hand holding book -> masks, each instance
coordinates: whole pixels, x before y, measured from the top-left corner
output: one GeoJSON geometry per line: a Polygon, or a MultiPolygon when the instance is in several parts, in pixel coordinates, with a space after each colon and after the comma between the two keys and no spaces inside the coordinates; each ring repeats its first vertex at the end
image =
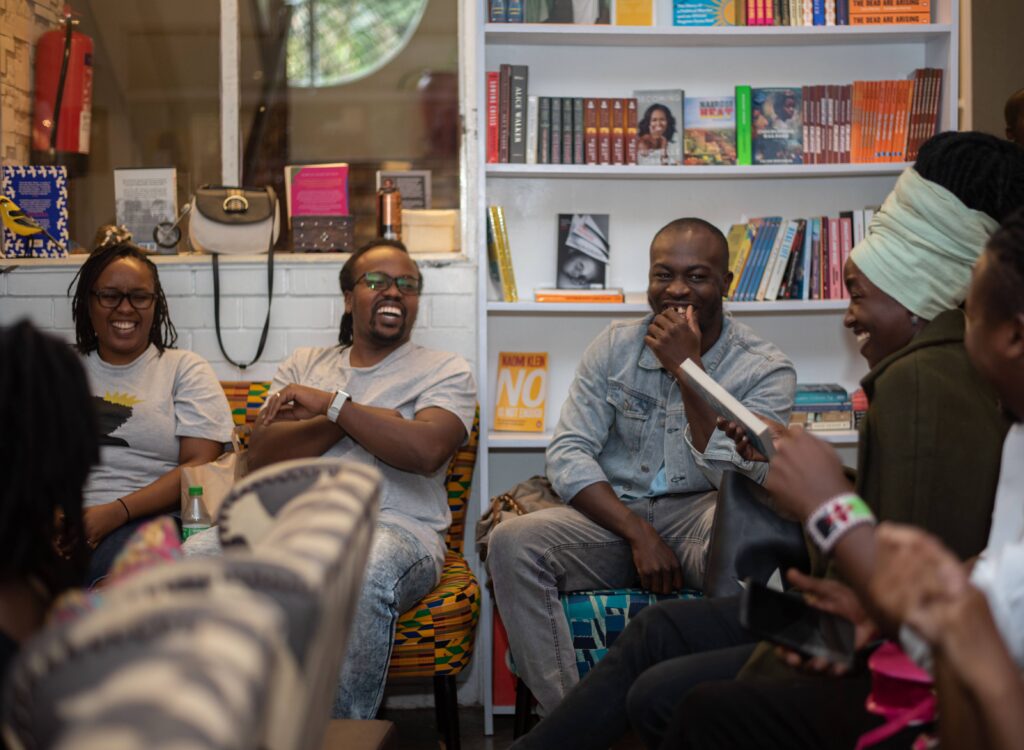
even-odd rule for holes
{"type": "MultiPolygon", "coordinates": [[[[768,458],[756,448],[748,437],[747,432],[741,423],[720,416],[717,421],[717,427],[729,437],[735,444],[737,451],[742,458],[749,461],[768,462],[768,458]]],[[[761,421],[768,427],[773,444],[788,435],[788,429],[780,423],[761,417],[761,421]]]]}

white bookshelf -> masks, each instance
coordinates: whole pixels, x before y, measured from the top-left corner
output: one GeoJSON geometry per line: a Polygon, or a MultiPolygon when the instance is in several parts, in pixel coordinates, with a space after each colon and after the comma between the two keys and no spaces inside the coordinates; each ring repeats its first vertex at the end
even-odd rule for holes
{"type": "MultiPolygon", "coordinates": [[[[918,26],[799,28],[697,28],[487,24],[479,16],[476,27],[476,122],[470,130],[477,137],[478,181],[466,207],[481,216],[488,204],[504,206],[520,303],[495,301],[482,245],[478,270],[479,382],[482,427],[477,479],[485,500],[528,476],[543,471],[543,455],[583,349],[610,320],[643,316],[648,307],[632,294],[630,304],[533,303],[533,289],[554,286],[558,213],[609,213],[611,254],[607,284],[630,291],[646,290],[647,251],[654,232],[669,221],[682,216],[700,216],[726,231],[731,224],[756,216],[809,217],[880,205],[906,164],[864,164],[703,167],[485,164],[486,110],[485,72],[505,63],[529,66],[529,96],[628,97],[636,90],[678,88],[690,96],[732,95],[735,85],[790,86],[907,78],[916,67],[943,67],[940,130],[958,127],[959,3],[955,0],[934,0],[932,24],[918,26]],[[497,356],[500,351],[549,352],[549,374],[544,433],[495,432],[491,427],[497,356]]],[[[845,300],[727,303],[729,313],[778,345],[794,361],[800,382],[837,382],[852,391],[867,369],[843,323],[845,300]]],[[[484,660],[485,732],[493,729],[490,665],[490,606],[484,606],[476,658],[484,660]]],[[[854,431],[822,433],[851,465],[856,460],[854,431]]]]}

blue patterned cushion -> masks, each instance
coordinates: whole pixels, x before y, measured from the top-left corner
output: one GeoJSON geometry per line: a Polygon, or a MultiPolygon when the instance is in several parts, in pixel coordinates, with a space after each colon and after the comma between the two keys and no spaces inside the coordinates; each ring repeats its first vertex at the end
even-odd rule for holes
{"type": "Polygon", "coordinates": [[[663,600],[700,598],[700,591],[688,590],[674,594],[660,595],[641,589],[614,589],[570,592],[560,597],[572,637],[579,674],[581,678],[604,657],[608,649],[633,617],[650,604],[663,600]]]}

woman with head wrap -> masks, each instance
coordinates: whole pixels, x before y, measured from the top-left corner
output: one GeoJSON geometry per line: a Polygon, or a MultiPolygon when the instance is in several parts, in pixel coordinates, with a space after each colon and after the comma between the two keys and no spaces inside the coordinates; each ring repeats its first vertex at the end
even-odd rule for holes
{"type": "MultiPolygon", "coordinates": [[[[1024,149],[980,133],[944,133],[923,144],[916,165],[903,174],[850,259],[844,274],[852,298],[844,323],[857,337],[871,370],[862,382],[871,404],[860,435],[857,489],[878,518],[923,526],[964,557],[978,553],[985,544],[998,473],[1001,444],[1008,425],[997,407],[995,394],[970,365],[964,347],[964,315],[958,308],[966,296],[971,267],[989,236],[1013,208],[1024,203],[1024,149]]],[[[631,621],[604,658],[549,716],[515,747],[607,747],[631,725],[649,747],[853,747],[859,734],[880,721],[862,710],[870,685],[864,672],[837,678],[793,672],[738,624],[738,597],[664,602],[647,608],[631,621]]],[[[740,452],[751,450],[741,437],[740,452]]],[[[821,581],[804,576],[803,585],[821,581]]],[[[765,486],[773,490],[772,471],[765,486]]]]}

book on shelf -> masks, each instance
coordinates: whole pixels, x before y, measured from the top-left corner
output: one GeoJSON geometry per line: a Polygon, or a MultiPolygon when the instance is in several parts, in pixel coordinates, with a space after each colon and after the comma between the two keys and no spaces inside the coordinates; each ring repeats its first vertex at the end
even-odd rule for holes
{"type": "Polygon", "coordinates": [[[3,254],[7,257],[38,258],[66,257],[68,253],[69,235],[68,204],[68,180],[66,166],[23,166],[5,165],[0,168],[0,194],[14,203],[17,210],[8,203],[3,204],[3,254]],[[24,223],[17,214],[20,209],[34,224],[42,227],[46,231],[26,233],[20,228],[24,223]]]}
{"type": "Polygon", "coordinates": [[[503,163],[509,163],[510,115],[511,111],[510,104],[510,88],[512,69],[512,65],[503,63],[499,67],[499,109],[498,162],[503,163]]]}
{"type": "Polygon", "coordinates": [[[532,95],[527,97],[527,130],[525,152],[526,164],[537,164],[538,146],[539,116],[539,96],[532,95]]]}
{"type": "Polygon", "coordinates": [[[607,267],[610,259],[609,214],[558,214],[557,287],[561,289],[601,289],[605,288],[607,267]]]}
{"type": "Polygon", "coordinates": [[[681,89],[635,90],[634,95],[637,100],[638,123],[637,128],[637,165],[680,165],[683,159],[684,117],[683,111],[684,93],[681,89]]]}
{"type": "Polygon", "coordinates": [[[626,300],[622,288],[585,289],[536,288],[533,293],[535,302],[554,303],[585,303],[589,304],[622,303],[626,300]]]}
{"type": "Polygon", "coordinates": [[[796,408],[790,413],[789,426],[800,426],[807,430],[814,432],[826,432],[852,430],[854,426],[854,413],[847,402],[845,409],[815,411],[796,408]]]}
{"type": "MultiPolygon", "coordinates": [[[[287,165],[284,169],[286,203],[289,215],[289,227],[292,233],[292,246],[295,251],[310,252],[351,251],[353,247],[353,218],[349,213],[348,190],[349,165],[345,163],[327,163],[329,164],[287,165]]],[[[414,189],[409,185],[402,191],[403,203],[407,192],[415,206],[414,189]]],[[[378,185],[381,184],[381,173],[378,173],[378,185]]]]}
{"type": "Polygon", "coordinates": [[[834,383],[797,383],[794,402],[795,406],[844,404],[850,402],[850,394],[841,385],[834,383]]]}
{"type": "Polygon", "coordinates": [[[153,232],[159,223],[173,223],[177,217],[177,173],[175,167],[161,168],[114,168],[114,186],[116,223],[127,228],[132,233],[132,241],[141,248],[152,251],[165,251],[157,245],[153,232]]]}
{"type": "Polygon", "coordinates": [[[511,256],[511,252],[504,212],[502,206],[488,206],[487,215],[488,254],[492,281],[496,282],[502,300],[506,302],[518,302],[518,296],[511,256]]]}
{"type": "MultiPolygon", "coordinates": [[[[565,23],[588,24],[609,24],[611,20],[611,0],[594,0],[582,3],[571,3],[560,0],[488,0],[488,18],[491,23],[565,23]]],[[[627,4],[633,6],[642,6],[645,0],[625,0],[627,4]]],[[[646,0],[649,5],[653,0],[646,0]]]]}
{"type": "Polygon", "coordinates": [[[498,356],[498,369],[495,408],[493,428],[497,431],[543,432],[544,428],[548,362],[548,354],[544,352],[500,352],[498,356]]]}
{"type": "Polygon", "coordinates": [[[711,97],[685,97],[684,110],[685,133],[684,144],[684,165],[731,165],[737,163],[737,150],[735,104],[735,96],[726,95],[711,97]]]}
{"type": "Polygon", "coordinates": [[[487,71],[486,76],[487,110],[486,157],[486,163],[496,163],[500,162],[499,149],[499,118],[500,106],[499,102],[500,80],[500,73],[496,71],[487,71]]]}
{"type": "Polygon", "coordinates": [[[626,26],[652,26],[654,22],[654,0],[615,0],[615,25],[626,26]]]}
{"type": "Polygon", "coordinates": [[[673,0],[673,26],[726,26],[735,25],[736,21],[735,10],[736,4],[743,0],[673,0]]]}
{"type": "Polygon", "coordinates": [[[513,163],[526,163],[526,143],[528,80],[528,66],[522,65],[511,65],[509,81],[509,105],[510,109],[509,134],[509,153],[508,162],[513,163]]]}
{"type": "Polygon", "coordinates": [[[799,87],[771,87],[767,88],[753,88],[751,92],[752,156],[753,164],[801,164],[803,160],[803,133],[801,104],[802,92],[799,87]]]}
{"type": "Polygon", "coordinates": [[[737,157],[736,164],[748,166],[752,164],[752,127],[751,112],[752,102],[751,98],[752,88],[748,85],[740,85],[735,87],[735,111],[736,123],[737,157]]]}

